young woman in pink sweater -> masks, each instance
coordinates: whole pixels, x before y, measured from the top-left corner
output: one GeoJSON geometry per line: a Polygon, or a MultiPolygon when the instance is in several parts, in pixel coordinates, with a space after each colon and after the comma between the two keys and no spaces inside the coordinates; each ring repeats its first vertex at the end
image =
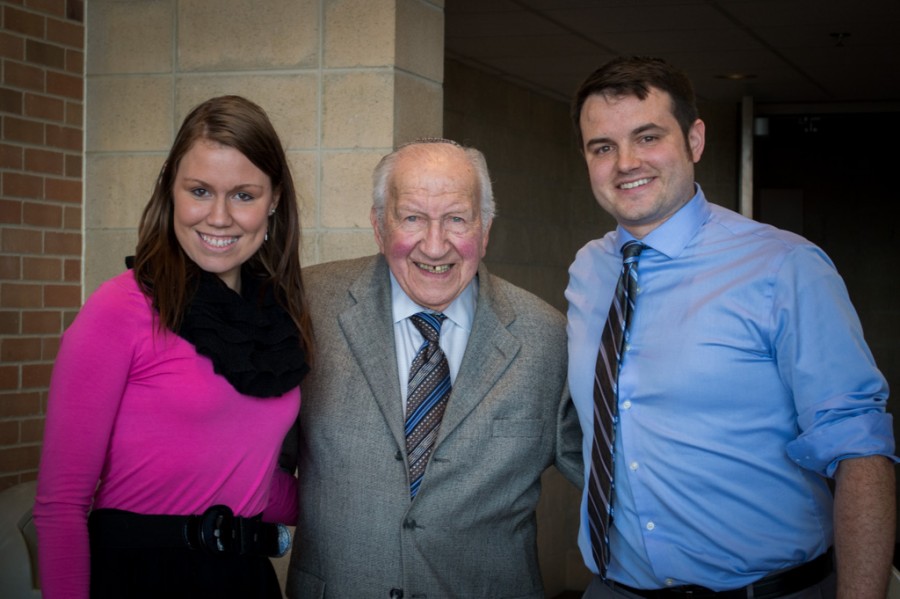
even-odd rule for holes
{"type": "Polygon", "coordinates": [[[226,96],[211,99],[195,108],[183,122],[142,217],[133,267],[103,284],[87,302],[64,335],[53,372],[34,515],[38,532],[40,573],[44,598],[131,597],[281,597],[269,558],[290,545],[285,528],[272,523],[294,523],[297,510],[296,478],[276,466],[282,440],[298,415],[300,403],[299,385],[311,359],[311,332],[303,292],[299,259],[299,227],[296,193],[282,145],[263,109],[242,97],[226,96]]]}

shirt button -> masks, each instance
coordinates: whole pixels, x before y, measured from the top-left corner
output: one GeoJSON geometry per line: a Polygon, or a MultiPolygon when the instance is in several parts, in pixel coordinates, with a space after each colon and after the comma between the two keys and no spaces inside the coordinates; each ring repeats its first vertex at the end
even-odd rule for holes
{"type": "Polygon", "coordinates": [[[671,586],[675,585],[675,581],[673,579],[669,578],[668,577],[665,581],[665,585],[667,586],[671,586]]]}
{"type": "Polygon", "coordinates": [[[632,406],[632,402],[629,400],[625,400],[622,405],[622,408],[626,410],[630,409],[632,406]]]}
{"type": "Polygon", "coordinates": [[[632,462],[629,464],[629,468],[633,471],[636,471],[639,467],[639,466],[638,462],[632,462]]]}
{"type": "Polygon", "coordinates": [[[649,531],[651,531],[655,529],[655,523],[651,521],[649,521],[646,525],[646,529],[649,531]]]}

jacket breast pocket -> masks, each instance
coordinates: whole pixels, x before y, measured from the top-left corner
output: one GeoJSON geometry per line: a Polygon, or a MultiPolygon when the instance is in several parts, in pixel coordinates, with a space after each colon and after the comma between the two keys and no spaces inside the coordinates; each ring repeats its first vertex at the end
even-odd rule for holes
{"type": "Polygon", "coordinates": [[[544,421],[541,419],[495,419],[492,423],[492,437],[512,437],[535,438],[542,437],[544,421]]]}

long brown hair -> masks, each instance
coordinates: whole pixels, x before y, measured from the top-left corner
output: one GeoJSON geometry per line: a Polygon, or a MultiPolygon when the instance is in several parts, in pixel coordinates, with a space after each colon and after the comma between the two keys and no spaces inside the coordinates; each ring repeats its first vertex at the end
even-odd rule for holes
{"type": "Polygon", "coordinates": [[[268,239],[244,265],[253,276],[260,277],[273,286],[276,298],[298,327],[308,361],[312,361],[312,332],[302,280],[299,256],[300,230],[296,192],[287,160],[279,138],[263,109],[243,97],[230,95],[210,99],[195,107],[184,120],[158,178],[152,195],[142,214],[134,265],[135,278],[143,292],[151,298],[157,311],[161,327],[177,330],[197,285],[200,269],[184,252],[175,235],[173,221],[174,206],[173,186],[180,161],[198,140],[207,140],[237,149],[270,178],[273,191],[280,199],[268,225],[268,239]]]}

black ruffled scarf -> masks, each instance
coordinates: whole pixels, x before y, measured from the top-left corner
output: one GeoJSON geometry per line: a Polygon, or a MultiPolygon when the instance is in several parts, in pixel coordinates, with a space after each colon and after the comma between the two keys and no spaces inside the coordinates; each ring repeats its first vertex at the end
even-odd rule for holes
{"type": "Polygon", "coordinates": [[[187,308],[180,328],[176,333],[194,345],[198,353],[211,359],[216,373],[225,377],[236,390],[243,394],[261,398],[276,397],[298,386],[309,369],[296,326],[290,316],[276,301],[271,285],[265,285],[245,269],[242,273],[242,293],[238,294],[225,285],[217,275],[201,272],[197,289],[187,308]]]}

